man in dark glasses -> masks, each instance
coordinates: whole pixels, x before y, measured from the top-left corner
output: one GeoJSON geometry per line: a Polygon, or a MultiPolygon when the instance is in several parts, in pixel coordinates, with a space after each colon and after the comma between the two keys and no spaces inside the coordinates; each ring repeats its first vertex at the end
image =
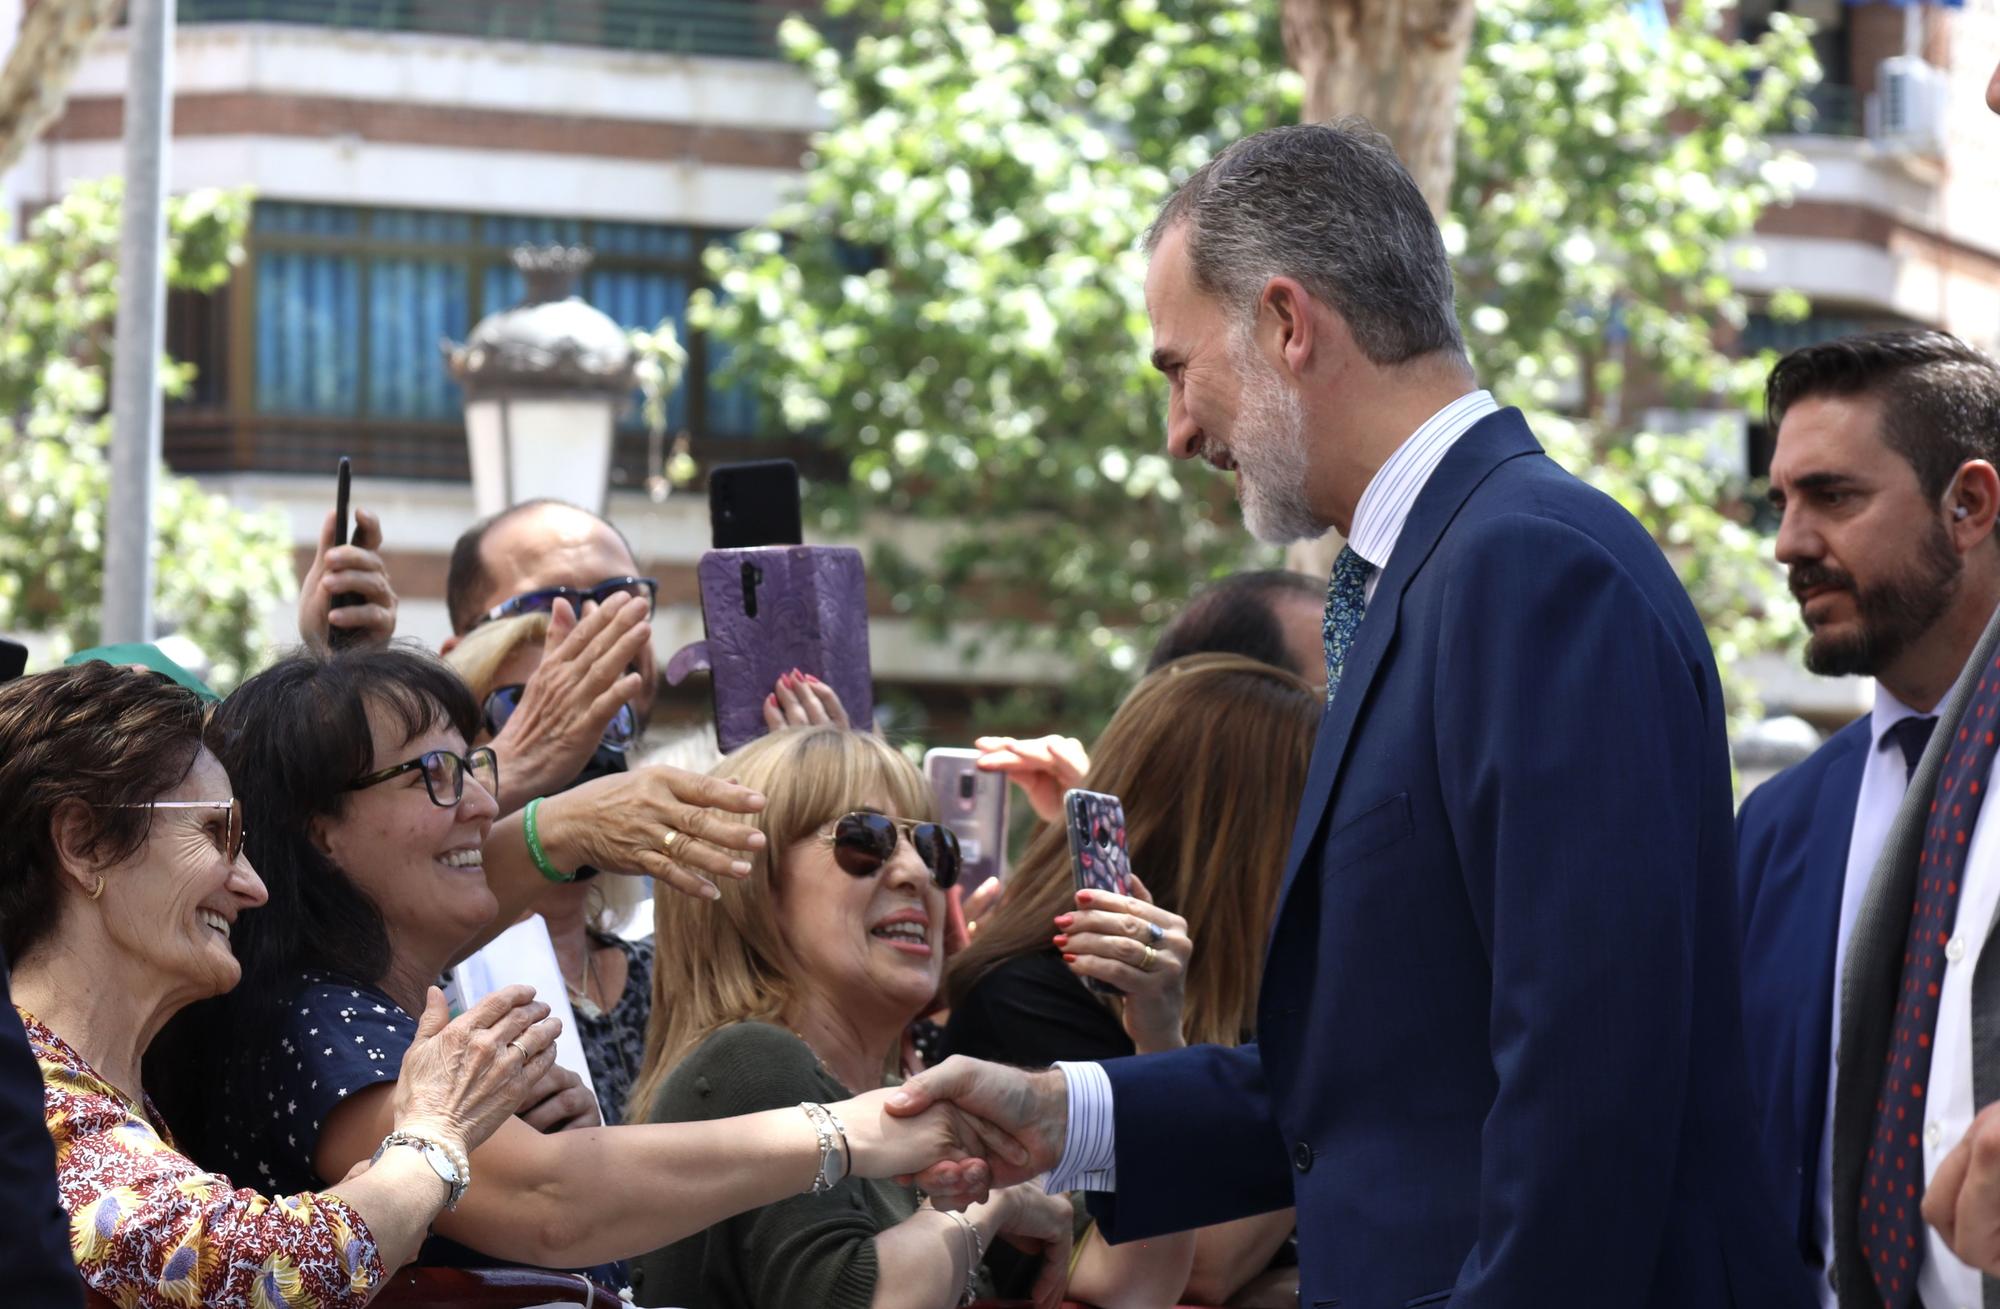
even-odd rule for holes
{"type": "MultiPolygon", "coordinates": [[[[442,646],[447,653],[475,627],[500,618],[551,611],[559,599],[579,618],[615,597],[625,606],[643,606],[643,613],[614,620],[621,628],[633,621],[650,624],[658,583],[643,574],[627,540],[610,522],[586,510],[556,500],[529,500],[473,524],[454,544],[446,582],[446,602],[454,633],[442,646]]],[[[570,781],[591,754],[598,732],[583,732],[575,742],[504,741],[509,755],[502,775],[527,785],[547,770],[550,783],[570,781]],[[546,770],[537,766],[546,754],[546,770]]],[[[648,720],[657,682],[656,657],[649,636],[640,640],[628,661],[606,671],[610,677],[636,671],[640,683],[637,693],[619,716],[636,734],[648,720]]],[[[563,715],[553,715],[552,727],[563,731],[579,726],[563,715]]],[[[550,788],[536,783],[529,788],[537,794],[550,788]]]]}

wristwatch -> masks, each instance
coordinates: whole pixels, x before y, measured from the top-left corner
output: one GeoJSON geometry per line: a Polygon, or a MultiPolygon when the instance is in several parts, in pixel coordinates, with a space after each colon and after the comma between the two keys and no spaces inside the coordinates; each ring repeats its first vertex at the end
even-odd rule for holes
{"type": "Polygon", "coordinates": [[[417,1150],[431,1169],[448,1186],[448,1196],[444,1207],[447,1211],[455,1210],[469,1185],[471,1170],[462,1155],[429,1138],[406,1132],[391,1132],[380,1144],[371,1159],[371,1164],[378,1162],[386,1151],[395,1146],[406,1146],[417,1150]]]}

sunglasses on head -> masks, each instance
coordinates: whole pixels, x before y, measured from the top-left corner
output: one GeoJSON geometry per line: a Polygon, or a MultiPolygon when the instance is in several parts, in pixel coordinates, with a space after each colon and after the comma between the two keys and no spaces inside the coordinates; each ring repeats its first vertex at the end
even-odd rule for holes
{"type": "Polygon", "coordinates": [[[475,628],[486,623],[520,615],[551,612],[557,599],[567,600],[579,616],[586,602],[602,603],[617,594],[630,594],[645,600],[649,618],[653,612],[659,583],[656,579],[634,576],[621,576],[606,579],[587,589],[560,585],[543,588],[512,597],[488,611],[473,622],[475,628]]]}
{"type": "Polygon", "coordinates": [[[871,811],[855,811],[837,819],[827,840],[832,844],[834,860],[843,871],[857,878],[876,875],[892,856],[904,832],[938,888],[949,889],[958,879],[961,864],[960,845],[954,832],[940,824],[899,819],[871,811]]]}
{"type": "Polygon", "coordinates": [[[116,806],[122,808],[142,808],[156,810],[208,810],[226,814],[220,830],[214,837],[218,849],[232,864],[240,857],[245,836],[242,803],[238,797],[227,800],[160,801],[116,806]]]}
{"type": "MultiPolygon", "coordinates": [[[[521,684],[497,686],[486,697],[483,706],[483,719],[488,731],[497,736],[519,706],[525,687],[521,684]]],[[[637,736],[638,728],[635,710],[627,703],[620,706],[606,727],[599,744],[599,749],[623,753],[637,736]]]]}

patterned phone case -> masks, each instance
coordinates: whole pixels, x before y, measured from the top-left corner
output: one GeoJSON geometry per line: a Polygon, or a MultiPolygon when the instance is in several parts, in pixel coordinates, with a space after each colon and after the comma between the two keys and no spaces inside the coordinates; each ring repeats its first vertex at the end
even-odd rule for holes
{"type": "MultiPolygon", "coordinates": [[[[1117,796],[1077,789],[1064,793],[1065,813],[1075,884],[1078,890],[1099,890],[1121,895],[1127,894],[1130,869],[1125,816],[1121,801],[1117,796]]],[[[1123,994],[1119,988],[1093,978],[1083,978],[1084,984],[1093,991],[1113,995],[1123,994]]]]}

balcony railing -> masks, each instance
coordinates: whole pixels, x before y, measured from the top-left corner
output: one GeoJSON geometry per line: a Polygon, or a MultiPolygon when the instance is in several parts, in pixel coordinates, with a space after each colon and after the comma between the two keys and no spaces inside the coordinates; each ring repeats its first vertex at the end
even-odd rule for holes
{"type": "Polygon", "coordinates": [[[428,33],[491,39],[582,45],[653,52],[751,58],[776,58],[779,52],[777,33],[783,19],[801,12],[797,7],[714,0],[178,0],[178,19],[185,24],[249,22],[292,24],[376,31],[428,33]]]}
{"type": "Polygon", "coordinates": [[[1799,133],[1822,136],[1859,137],[1867,133],[1862,97],[1852,86],[1822,82],[1811,88],[1806,97],[1811,112],[1800,117],[1793,126],[1799,133]]]}

